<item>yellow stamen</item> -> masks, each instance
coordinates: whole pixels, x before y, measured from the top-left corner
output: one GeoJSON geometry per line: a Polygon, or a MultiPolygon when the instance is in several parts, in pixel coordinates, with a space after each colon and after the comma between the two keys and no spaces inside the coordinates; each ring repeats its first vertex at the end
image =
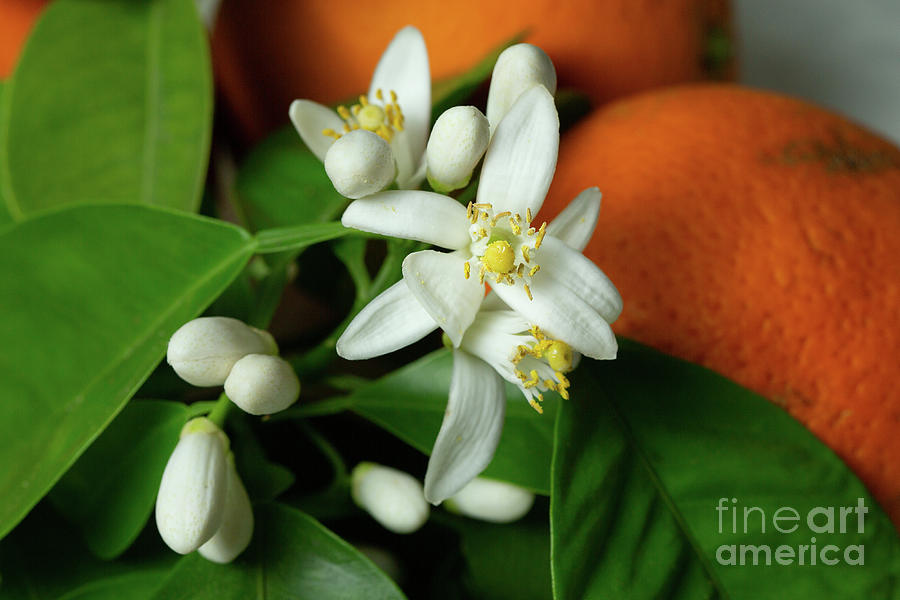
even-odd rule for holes
{"type": "Polygon", "coordinates": [[[347,120],[351,118],[351,114],[349,110],[348,110],[346,106],[341,105],[337,107],[337,111],[342,119],[347,120]]]}
{"type": "Polygon", "coordinates": [[[339,134],[332,129],[328,128],[322,130],[322,134],[328,137],[331,137],[335,139],[339,139],[340,138],[340,134],[339,134]]]}
{"type": "Polygon", "coordinates": [[[464,266],[464,276],[466,280],[468,280],[470,276],[470,263],[465,261],[464,266]]]}
{"type": "Polygon", "coordinates": [[[533,219],[532,214],[530,207],[529,207],[527,208],[526,209],[526,220],[529,224],[533,219]]]}
{"type": "Polygon", "coordinates": [[[524,259],[526,263],[530,263],[529,249],[528,246],[523,245],[521,249],[523,256],[524,259]]]}
{"type": "Polygon", "coordinates": [[[523,286],[526,293],[530,301],[533,301],[533,297],[530,289],[528,285],[524,284],[523,286]]]}
{"type": "Polygon", "coordinates": [[[375,93],[376,100],[377,99],[383,102],[384,100],[382,89],[378,88],[375,93]]]}
{"type": "Polygon", "coordinates": [[[369,105],[369,101],[365,95],[360,95],[359,98],[359,104],[363,107],[365,107],[369,105]]]}
{"type": "Polygon", "coordinates": [[[512,230],[514,234],[519,235],[521,232],[521,228],[515,220],[514,218],[510,217],[509,220],[510,227],[512,230]]]}
{"type": "Polygon", "coordinates": [[[540,269],[540,265],[534,265],[529,272],[529,276],[533,277],[540,269]]]}
{"type": "Polygon", "coordinates": [[[393,89],[389,92],[391,100],[391,103],[396,105],[398,97],[396,92],[393,89]]]}
{"type": "Polygon", "coordinates": [[[546,227],[547,223],[543,222],[538,232],[537,237],[535,241],[535,249],[540,248],[542,242],[546,231],[546,227]]]}
{"type": "Polygon", "coordinates": [[[505,211],[495,215],[491,221],[491,226],[494,227],[496,226],[498,221],[502,218],[511,215],[510,211],[505,211]]]}

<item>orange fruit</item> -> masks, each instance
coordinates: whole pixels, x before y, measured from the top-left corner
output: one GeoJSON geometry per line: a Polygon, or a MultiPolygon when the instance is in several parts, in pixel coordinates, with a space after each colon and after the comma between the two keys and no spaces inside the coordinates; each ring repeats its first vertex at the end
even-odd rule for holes
{"type": "Polygon", "coordinates": [[[40,12],[47,3],[47,0],[0,0],[0,80],[9,77],[12,73],[25,40],[40,12]]]}
{"type": "Polygon", "coordinates": [[[433,78],[440,79],[466,71],[498,46],[527,31],[524,40],[542,47],[556,63],[560,86],[580,88],[598,103],[629,93],[667,84],[728,75],[729,7],[727,0],[674,0],[650,3],[627,0],[527,0],[514,6],[500,0],[461,0],[452,3],[398,0],[365,7],[335,4],[331,0],[267,3],[264,8],[252,0],[223,2],[213,39],[214,60],[221,91],[245,131],[255,137],[286,121],[287,107],[294,98],[308,98],[322,102],[337,102],[367,89],[372,72],[384,48],[401,27],[411,24],[422,30],[428,49],[433,78]]]}
{"type": "Polygon", "coordinates": [[[780,404],[841,456],[900,526],[900,392],[897,387],[900,352],[900,149],[841,117],[797,100],[729,85],[706,84],[661,90],[613,103],[592,114],[563,138],[554,183],[542,218],[549,219],[583,188],[597,184],[605,195],[596,233],[585,252],[611,277],[623,295],[626,309],[614,327],[618,333],[715,370],[780,404]]]}

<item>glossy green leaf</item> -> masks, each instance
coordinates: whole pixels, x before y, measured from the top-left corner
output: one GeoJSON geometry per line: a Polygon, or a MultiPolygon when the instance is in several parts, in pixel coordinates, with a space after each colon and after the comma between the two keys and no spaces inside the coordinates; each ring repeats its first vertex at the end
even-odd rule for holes
{"type": "Polygon", "coordinates": [[[145,537],[130,551],[115,561],[103,561],[96,558],[81,544],[77,532],[68,524],[42,504],[22,524],[15,532],[0,542],[0,567],[4,575],[0,590],[0,600],[147,600],[176,562],[177,555],[162,546],[155,531],[145,537]]]}
{"type": "MultiPolygon", "coordinates": [[[[0,151],[0,227],[12,221],[12,216],[9,211],[6,198],[8,194],[9,179],[7,165],[7,158],[5,152],[0,151]]],[[[8,123],[8,119],[5,117],[7,109],[6,103],[8,96],[7,92],[9,85],[7,80],[0,80],[0,149],[6,148],[6,138],[8,123]]]]}
{"type": "MultiPolygon", "coordinates": [[[[564,404],[558,418],[551,504],[552,562],[556,599],[624,599],[717,598],[744,599],[777,598],[882,599],[899,597],[900,545],[896,530],[848,468],[822,443],[777,406],[709,371],[623,340],[617,361],[585,363],[573,376],[572,400],[564,404]],[[815,507],[834,508],[835,533],[810,528],[806,518],[815,507]],[[868,511],[860,531],[857,513],[847,513],[845,534],[840,532],[840,507],[856,507],[861,500],[868,511]],[[858,559],[854,546],[864,547],[864,565],[848,564],[858,559]],[[736,565],[728,565],[730,546],[735,545],[736,565]],[[784,562],[793,551],[792,564],[778,564],[778,551],[784,562]],[[812,544],[817,547],[815,566],[809,554],[812,544]],[[779,532],[773,520],[778,510],[781,518],[779,532]]],[[[812,518],[815,528],[828,526],[825,514],[812,518]]]]}
{"type": "Polygon", "coordinates": [[[342,237],[355,231],[347,228],[339,222],[326,222],[268,229],[258,232],[257,237],[258,245],[257,252],[262,253],[271,253],[292,250],[301,250],[313,244],[342,237]]]}
{"type": "Polygon", "coordinates": [[[1,118],[9,132],[0,155],[6,155],[6,164],[0,167],[9,183],[3,195],[9,213],[17,220],[36,211],[61,204],[102,201],[148,203],[192,211],[197,209],[207,166],[212,116],[212,89],[207,37],[191,0],[147,0],[139,2],[114,2],[106,0],[58,0],[47,7],[30,37],[8,89],[9,103],[1,118]]]}
{"type": "Polygon", "coordinates": [[[325,173],[323,164],[307,149],[293,127],[287,127],[273,134],[256,147],[248,157],[238,173],[237,184],[238,197],[248,226],[255,231],[264,229],[330,221],[339,216],[349,201],[338,194],[325,173]]]}
{"type": "MultiPolygon", "coordinates": [[[[452,355],[445,350],[439,350],[356,391],[346,400],[353,411],[383,427],[422,452],[430,453],[440,427],[446,407],[452,368],[452,355]]],[[[546,394],[545,412],[540,416],[528,405],[516,387],[507,384],[507,413],[502,437],[492,462],[484,472],[485,476],[511,482],[544,494],[549,493],[549,478],[553,439],[553,427],[558,397],[554,394],[546,394]]]]}
{"type": "Polygon", "coordinates": [[[545,600],[552,597],[549,562],[550,558],[550,536],[546,503],[541,510],[537,509],[526,519],[508,524],[495,524],[458,517],[452,524],[460,536],[462,550],[468,569],[468,584],[472,597],[496,600],[545,600]]]}
{"type": "Polygon", "coordinates": [[[352,547],[309,516],[294,509],[278,505],[266,505],[255,509],[256,525],[251,546],[231,565],[219,565],[206,561],[196,553],[182,558],[153,599],[190,598],[194,600],[320,600],[358,598],[369,600],[404,598],[402,594],[388,577],[352,547]]]}
{"type": "Polygon", "coordinates": [[[0,465],[0,536],[5,535],[49,489],[118,412],[163,356],[168,338],[182,324],[200,313],[236,276],[254,250],[253,240],[242,230],[225,223],[151,207],[132,205],[82,205],[46,214],[0,231],[0,272],[11,275],[0,279],[0,305],[5,310],[0,325],[0,465]]]}
{"type": "Polygon", "coordinates": [[[94,554],[105,559],[113,558],[124,552],[137,537],[152,513],[163,470],[179,438],[180,431],[188,417],[187,405],[165,401],[147,400],[130,402],[126,407],[68,471],[52,490],[48,497],[56,508],[80,529],[88,546],[94,554]]]}

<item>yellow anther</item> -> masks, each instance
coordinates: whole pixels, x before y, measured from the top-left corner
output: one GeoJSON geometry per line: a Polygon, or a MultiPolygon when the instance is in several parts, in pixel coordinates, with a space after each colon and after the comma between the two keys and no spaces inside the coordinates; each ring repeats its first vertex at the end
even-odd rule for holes
{"type": "Polygon", "coordinates": [[[390,94],[391,103],[396,104],[398,99],[397,93],[393,90],[390,90],[389,94],[390,94]]]}
{"type": "Polygon", "coordinates": [[[471,270],[469,262],[465,262],[464,265],[464,276],[466,280],[468,280],[470,276],[470,270],[471,270]]]}
{"type": "Polygon", "coordinates": [[[360,95],[359,98],[359,104],[363,107],[365,107],[369,105],[369,101],[365,95],[360,95]]]}
{"type": "Polygon", "coordinates": [[[384,98],[382,90],[378,88],[375,93],[375,97],[380,101],[384,102],[384,98]]]}
{"type": "Polygon", "coordinates": [[[524,284],[523,286],[526,293],[530,301],[533,301],[533,297],[530,289],[528,285],[524,284]]]}
{"type": "Polygon", "coordinates": [[[535,249],[540,248],[542,242],[546,231],[546,227],[547,223],[543,222],[538,232],[535,242],[535,249]]]}
{"type": "Polygon", "coordinates": [[[516,272],[518,277],[522,278],[524,271],[524,263],[519,263],[518,267],[516,272]]]}
{"type": "Polygon", "coordinates": [[[393,132],[388,128],[383,125],[375,132],[386,141],[390,142],[393,136],[393,132]]]}
{"type": "Polygon", "coordinates": [[[491,220],[491,226],[494,227],[496,226],[498,221],[502,218],[511,215],[510,211],[505,211],[494,215],[494,216],[491,220]]]}
{"type": "Polygon", "coordinates": [[[322,134],[325,136],[335,138],[333,139],[338,139],[342,136],[336,132],[332,129],[328,128],[322,130],[322,134]]]}
{"type": "Polygon", "coordinates": [[[515,255],[513,249],[507,241],[503,240],[499,240],[489,244],[481,258],[483,264],[489,270],[495,273],[503,274],[508,273],[514,268],[515,260],[515,255]]]}
{"type": "Polygon", "coordinates": [[[521,249],[525,263],[530,263],[530,259],[529,250],[528,246],[523,245],[521,249]]]}
{"type": "Polygon", "coordinates": [[[487,209],[491,209],[492,205],[489,203],[476,203],[472,205],[477,209],[483,209],[481,210],[487,209]]]}
{"type": "Polygon", "coordinates": [[[540,269],[540,265],[534,265],[529,272],[529,276],[533,277],[540,269]]]}
{"type": "Polygon", "coordinates": [[[509,220],[510,227],[512,230],[514,234],[519,235],[521,232],[521,228],[518,223],[517,223],[513,217],[510,217],[509,220]]]}
{"type": "Polygon", "coordinates": [[[341,105],[337,107],[337,111],[339,115],[342,119],[347,120],[351,118],[351,114],[346,106],[341,105]]]}
{"type": "Polygon", "coordinates": [[[559,340],[554,340],[544,354],[548,364],[555,372],[564,373],[572,370],[573,352],[569,345],[564,342],[559,340]]]}
{"type": "Polygon", "coordinates": [[[348,133],[352,130],[350,126],[349,125],[345,123],[343,126],[343,133],[348,133]]]}
{"type": "Polygon", "coordinates": [[[467,220],[471,221],[472,211],[472,204],[470,201],[467,205],[466,212],[467,210],[466,214],[467,220]]]}
{"type": "Polygon", "coordinates": [[[529,207],[527,208],[526,209],[526,220],[529,224],[533,219],[532,214],[530,207],[529,207]]]}
{"type": "Polygon", "coordinates": [[[535,234],[536,230],[534,227],[530,227],[526,232],[528,236],[532,236],[535,234]]]}
{"type": "Polygon", "coordinates": [[[541,406],[532,398],[528,400],[530,405],[538,414],[543,414],[543,410],[541,406]]]}
{"type": "Polygon", "coordinates": [[[479,228],[478,232],[479,236],[479,240],[489,236],[486,230],[482,227],[483,228],[479,228]]]}
{"type": "Polygon", "coordinates": [[[375,132],[384,126],[385,115],[384,110],[379,106],[370,104],[363,107],[356,116],[360,126],[364,129],[375,132]]]}
{"type": "Polygon", "coordinates": [[[351,113],[355,116],[359,113],[362,107],[358,104],[353,104],[350,109],[351,113]]]}

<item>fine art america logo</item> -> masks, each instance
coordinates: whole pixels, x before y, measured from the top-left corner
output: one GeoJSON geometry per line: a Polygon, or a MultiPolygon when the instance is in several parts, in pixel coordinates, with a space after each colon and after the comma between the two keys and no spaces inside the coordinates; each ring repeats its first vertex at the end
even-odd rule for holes
{"type": "Polygon", "coordinates": [[[858,498],[856,506],[817,506],[804,513],[792,507],[783,506],[768,512],[758,506],[739,506],[737,498],[720,498],[716,508],[719,534],[733,534],[770,533],[793,534],[805,525],[810,534],[809,543],[796,545],[778,544],[723,544],[716,549],[716,558],[719,564],[736,566],[751,565],[835,565],[842,562],[848,565],[864,565],[864,545],[860,544],[842,546],[817,543],[816,534],[864,534],[865,524],[865,515],[868,511],[863,498],[858,498]]]}

